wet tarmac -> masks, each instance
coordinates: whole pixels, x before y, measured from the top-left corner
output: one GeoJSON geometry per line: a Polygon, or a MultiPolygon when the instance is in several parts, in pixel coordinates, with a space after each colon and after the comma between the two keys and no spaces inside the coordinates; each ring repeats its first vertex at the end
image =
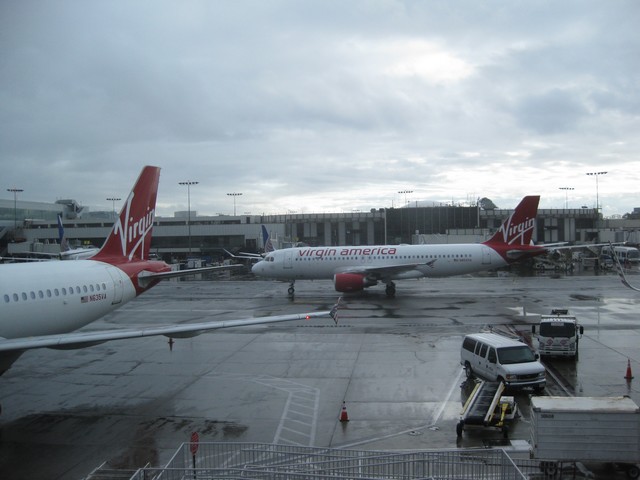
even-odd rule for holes
{"type": "MultiPolygon", "coordinates": [[[[74,351],[34,350],[26,353],[0,380],[0,479],[82,479],[104,462],[118,468],[164,465],[194,430],[202,441],[235,441],[374,450],[403,450],[486,446],[503,444],[502,433],[490,430],[466,431],[459,440],[455,431],[462,405],[464,377],[458,358],[463,335],[490,328],[529,335],[534,316],[562,306],[578,316],[585,329],[578,360],[547,361],[551,377],[547,394],[578,396],[629,396],[640,405],[637,380],[624,380],[628,359],[633,370],[640,372],[639,294],[623,287],[615,275],[583,276],[486,276],[398,282],[396,299],[387,299],[381,286],[347,297],[337,327],[330,318],[216,331],[190,339],[176,339],[171,349],[165,337],[118,341],[74,351]],[[344,401],[350,422],[338,421],[344,401]]],[[[294,301],[286,297],[287,284],[267,281],[215,281],[165,282],[109,316],[89,326],[86,330],[270,315],[328,309],[338,299],[330,281],[299,281],[294,301]]],[[[508,444],[519,444],[529,438],[528,394],[516,395],[522,416],[513,424],[508,444]]]]}

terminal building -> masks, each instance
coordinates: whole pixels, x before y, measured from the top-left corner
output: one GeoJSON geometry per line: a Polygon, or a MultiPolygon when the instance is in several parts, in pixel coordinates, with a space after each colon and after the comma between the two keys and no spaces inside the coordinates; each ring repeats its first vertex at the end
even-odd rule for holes
{"type": "MultiPolygon", "coordinates": [[[[514,210],[508,209],[484,209],[479,206],[442,205],[411,206],[396,208],[373,209],[369,212],[293,214],[274,215],[202,216],[193,211],[176,212],[173,217],[156,217],[153,233],[152,251],[167,262],[180,262],[190,257],[219,262],[225,255],[225,250],[233,252],[260,252],[263,245],[261,228],[264,224],[277,249],[299,244],[318,246],[370,245],[416,243],[424,244],[449,243],[477,243],[488,239],[514,210]]],[[[91,212],[73,200],[59,200],[54,203],[41,203],[13,199],[0,201],[0,256],[18,256],[35,252],[58,253],[60,249],[57,215],[62,215],[66,237],[73,246],[101,246],[113,224],[115,212],[91,212]]],[[[538,209],[534,239],[536,243],[566,242],[573,244],[620,242],[640,243],[640,219],[603,219],[594,208],[575,209],[538,209]]]]}

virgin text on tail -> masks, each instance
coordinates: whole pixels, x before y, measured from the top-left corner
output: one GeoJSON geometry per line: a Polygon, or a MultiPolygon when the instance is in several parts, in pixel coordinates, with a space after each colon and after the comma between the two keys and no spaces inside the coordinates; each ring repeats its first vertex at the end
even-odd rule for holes
{"type": "Polygon", "coordinates": [[[136,219],[130,214],[132,201],[135,193],[131,192],[127,200],[125,207],[125,225],[122,224],[122,216],[117,219],[114,225],[113,232],[113,236],[119,236],[122,249],[122,255],[131,260],[138,249],[140,249],[140,258],[145,259],[144,244],[146,236],[151,234],[155,216],[155,209],[148,206],[147,212],[142,218],[136,219]]]}

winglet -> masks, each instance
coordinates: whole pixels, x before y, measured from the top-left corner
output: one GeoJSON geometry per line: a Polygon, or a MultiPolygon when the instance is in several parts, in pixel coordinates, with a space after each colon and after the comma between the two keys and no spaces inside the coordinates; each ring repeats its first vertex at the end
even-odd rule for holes
{"type": "Polygon", "coordinates": [[[145,166],[142,171],[113,226],[112,230],[101,249],[92,259],[106,261],[110,263],[120,263],[135,260],[141,260],[148,259],[151,242],[151,236],[155,215],[155,209],[160,173],[160,167],[145,166]]]}

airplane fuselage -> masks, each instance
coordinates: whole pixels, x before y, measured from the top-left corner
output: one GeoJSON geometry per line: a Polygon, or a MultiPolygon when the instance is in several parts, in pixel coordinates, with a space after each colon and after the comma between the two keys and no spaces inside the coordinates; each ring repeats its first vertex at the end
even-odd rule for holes
{"type": "Polygon", "coordinates": [[[464,274],[506,266],[507,262],[494,249],[482,244],[462,244],[448,245],[418,245],[335,247],[308,247],[284,249],[273,252],[253,267],[253,272],[260,276],[284,280],[311,279],[330,279],[339,273],[375,271],[376,268],[387,269],[381,277],[388,280],[427,277],[443,277],[464,274]]]}
{"type": "Polygon", "coordinates": [[[335,290],[347,293],[356,292],[382,282],[386,283],[386,294],[391,297],[395,295],[394,280],[427,277],[446,277],[488,270],[505,266],[515,261],[544,253],[544,248],[535,246],[531,243],[540,196],[525,196],[516,208],[487,241],[477,244],[398,245],[332,247],[305,247],[277,250],[266,255],[264,259],[253,266],[252,271],[258,276],[290,281],[289,295],[293,295],[295,279],[333,279],[335,290]]]}
{"type": "Polygon", "coordinates": [[[136,294],[136,290],[126,273],[119,268],[99,261],[86,260],[81,262],[58,262],[54,261],[29,264],[8,264],[0,266],[0,337],[7,339],[39,335],[46,335],[71,332],[96,320],[134,298],[136,294]]]}

